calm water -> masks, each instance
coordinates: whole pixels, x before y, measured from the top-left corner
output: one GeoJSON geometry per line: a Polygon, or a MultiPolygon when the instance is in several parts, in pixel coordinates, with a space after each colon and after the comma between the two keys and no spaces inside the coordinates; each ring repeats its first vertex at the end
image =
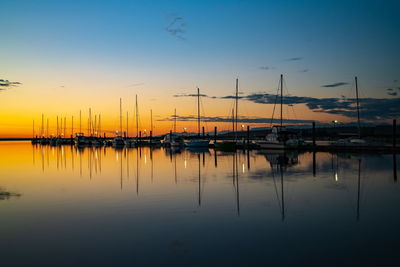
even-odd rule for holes
{"type": "Polygon", "coordinates": [[[0,143],[0,187],[4,194],[0,198],[0,257],[2,266],[19,265],[81,266],[94,265],[164,266],[250,266],[303,265],[307,266],[370,265],[399,266],[400,232],[400,185],[394,171],[394,163],[400,166],[400,156],[382,155],[316,153],[314,162],[312,153],[280,155],[255,151],[235,153],[207,151],[172,151],[150,148],[119,150],[108,148],[79,150],[69,147],[58,148],[33,146],[29,143],[0,143]],[[16,194],[5,196],[4,191],[16,194]]]}

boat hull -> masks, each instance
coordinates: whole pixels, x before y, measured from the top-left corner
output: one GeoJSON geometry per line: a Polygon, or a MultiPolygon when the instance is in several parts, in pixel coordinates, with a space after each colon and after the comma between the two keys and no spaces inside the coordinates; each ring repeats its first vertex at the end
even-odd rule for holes
{"type": "Polygon", "coordinates": [[[209,145],[209,140],[191,140],[187,142],[185,142],[185,146],[188,147],[194,147],[192,148],[201,147],[208,147],[209,145]]]}
{"type": "Polygon", "coordinates": [[[281,150],[285,150],[283,149],[288,148],[284,143],[261,142],[259,143],[258,144],[259,148],[262,149],[281,150]]]}
{"type": "Polygon", "coordinates": [[[233,142],[218,142],[214,143],[214,148],[218,150],[222,150],[227,151],[236,150],[237,146],[236,142],[232,141],[233,142]]]}

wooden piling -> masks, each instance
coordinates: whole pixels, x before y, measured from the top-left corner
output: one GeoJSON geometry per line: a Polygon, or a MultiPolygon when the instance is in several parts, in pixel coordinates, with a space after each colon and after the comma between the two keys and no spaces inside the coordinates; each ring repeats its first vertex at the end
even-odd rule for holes
{"type": "Polygon", "coordinates": [[[312,122],[312,134],[313,146],[314,150],[316,146],[316,133],[315,126],[315,122],[312,122]]]}
{"type": "Polygon", "coordinates": [[[205,135],[205,129],[203,125],[202,130],[202,136],[204,139],[205,135]]]}
{"type": "Polygon", "coordinates": [[[250,127],[251,126],[247,125],[247,147],[249,147],[250,143],[250,127]]]}
{"type": "Polygon", "coordinates": [[[214,129],[214,145],[217,141],[217,126],[215,126],[214,129]]]}

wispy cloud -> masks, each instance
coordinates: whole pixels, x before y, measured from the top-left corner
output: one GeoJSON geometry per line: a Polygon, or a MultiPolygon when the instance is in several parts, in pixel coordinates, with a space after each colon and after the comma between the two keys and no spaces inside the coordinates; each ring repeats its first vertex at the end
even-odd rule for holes
{"type": "MultiPolygon", "coordinates": [[[[283,98],[284,105],[293,106],[297,104],[302,104],[308,107],[311,111],[320,113],[341,115],[346,117],[353,118],[357,118],[356,99],[354,98],[347,98],[343,96],[331,98],[322,98],[308,97],[288,95],[283,98]]],[[[400,117],[400,98],[359,98],[361,116],[364,121],[375,121],[400,117]]],[[[261,104],[275,104],[277,98],[276,94],[262,93],[253,93],[255,94],[241,95],[237,97],[239,99],[261,104]]],[[[270,118],[246,118],[242,117],[244,123],[259,123],[270,122],[270,118]]],[[[221,99],[236,99],[235,95],[217,96],[209,96],[201,93],[202,97],[221,99]]],[[[206,121],[209,120],[213,122],[219,122],[229,121],[229,118],[208,117],[206,121]]],[[[173,97],[196,97],[198,94],[177,94],[173,97]]],[[[391,96],[396,96],[400,93],[389,90],[386,92],[391,96]]],[[[182,119],[190,120],[190,118],[180,117],[182,119]]],[[[289,120],[287,123],[291,123],[289,120]]]]}
{"type": "Polygon", "coordinates": [[[286,59],[286,61],[298,61],[303,59],[303,57],[294,57],[286,59]]]}
{"type": "MultiPolygon", "coordinates": [[[[258,124],[258,123],[262,124],[271,123],[271,118],[255,117],[239,116],[238,118],[238,122],[240,123],[244,123],[248,124],[251,123],[258,124]]],[[[230,123],[232,122],[232,118],[222,117],[215,116],[215,117],[208,116],[204,116],[201,118],[203,122],[208,122],[221,123],[225,122],[230,123]]],[[[185,116],[178,116],[177,114],[176,119],[179,121],[195,121],[198,119],[197,116],[193,115],[185,116]]],[[[288,119],[284,119],[283,122],[286,123],[310,123],[313,121],[311,120],[304,120],[288,119]]],[[[173,114],[172,116],[160,119],[157,121],[173,121],[175,120],[175,116],[173,114]]],[[[272,123],[276,123],[280,122],[280,119],[272,119],[272,123]]]]}
{"type": "Polygon", "coordinates": [[[303,69],[298,71],[301,73],[304,73],[309,72],[309,69],[303,69]]]}
{"type": "Polygon", "coordinates": [[[346,82],[336,82],[336,83],[321,85],[321,87],[323,87],[330,88],[343,86],[349,84],[346,82]]]}
{"type": "Polygon", "coordinates": [[[140,86],[146,84],[142,82],[143,83],[136,83],[127,85],[126,87],[135,87],[140,86]]]}
{"type": "MultiPolygon", "coordinates": [[[[357,116],[356,102],[356,98],[318,98],[294,96],[286,96],[284,99],[284,104],[291,105],[300,104],[304,104],[312,111],[321,113],[342,115],[347,117],[354,118],[357,116]]],[[[366,120],[373,121],[384,119],[390,119],[400,117],[400,98],[359,98],[361,114],[362,118],[366,120]]],[[[247,100],[255,103],[264,104],[275,104],[276,95],[268,94],[258,94],[251,94],[244,97],[247,100]]]]}
{"type": "MultiPolygon", "coordinates": [[[[176,94],[172,96],[175,97],[196,97],[199,95],[197,94],[193,94],[183,93],[179,93],[181,94],[176,94]]],[[[214,96],[210,96],[206,94],[201,94],[198,96],[203,97],[210,98],[214,98],[214,99],[218,97],[214,96]]]]}
{"type": "Polygon", "coordinates": [[[171,14],[167,16],[169,23],[166,28],[165,26],[165,31],[176,38],[182,40],[186,40],[185,36],[187,23],[185,21],[183,17],[176,14],[171,14]]]}
{"type": "Polygon", "coordinates": [[[276,68],[274,67],[266,66],[262,66],[258,68],[261,70],[272,70],[276,68]]]}
{"type": "Polygon", "coordinates": [[[0,90],[4,90],[9,88],[18,86],[22,84],[23,83],[18,82],[14,82],[4,79],[0,79],[0,90]]]}

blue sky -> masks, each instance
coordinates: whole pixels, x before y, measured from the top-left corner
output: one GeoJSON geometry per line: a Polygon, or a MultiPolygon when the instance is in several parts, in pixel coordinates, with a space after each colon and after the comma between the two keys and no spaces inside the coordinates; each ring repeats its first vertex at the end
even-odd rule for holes
{"type": "Polygon", "coordinates": [[[143,94],[149,99],[159,95],[172,98],[173,94],[186,93],[198,86],[206,88],[207,93],[220,96],[231,94],[235,77],[240,77],[243,92],[249,94],[259,92],[274,92],[280,73],[285,74],[288,89],[292,95],[318,97],[328,97],[353,96],[353,76],[359,76],[362,97],[391,98],[398,97],[386,89],[400,87],[400,59],[399,45],[400,41],[399,1],[241,1],[237,0],[203,1],[39,1],[2,0],[0,4],[1,15],[0,20],[0,78],[23,82],[24,88],[19,91],[45,91],[55,87],[68,85],[73,92],[82,91],[83,86],[90,92],[111,90],[122,96],[130,93],[131,85],[145,84],[143,94]],[[186,32],[176,36],[167,30],[180,28],[186,32]],[[336,87],[321,87],[340,82],[349,84],[336,87]]]}

